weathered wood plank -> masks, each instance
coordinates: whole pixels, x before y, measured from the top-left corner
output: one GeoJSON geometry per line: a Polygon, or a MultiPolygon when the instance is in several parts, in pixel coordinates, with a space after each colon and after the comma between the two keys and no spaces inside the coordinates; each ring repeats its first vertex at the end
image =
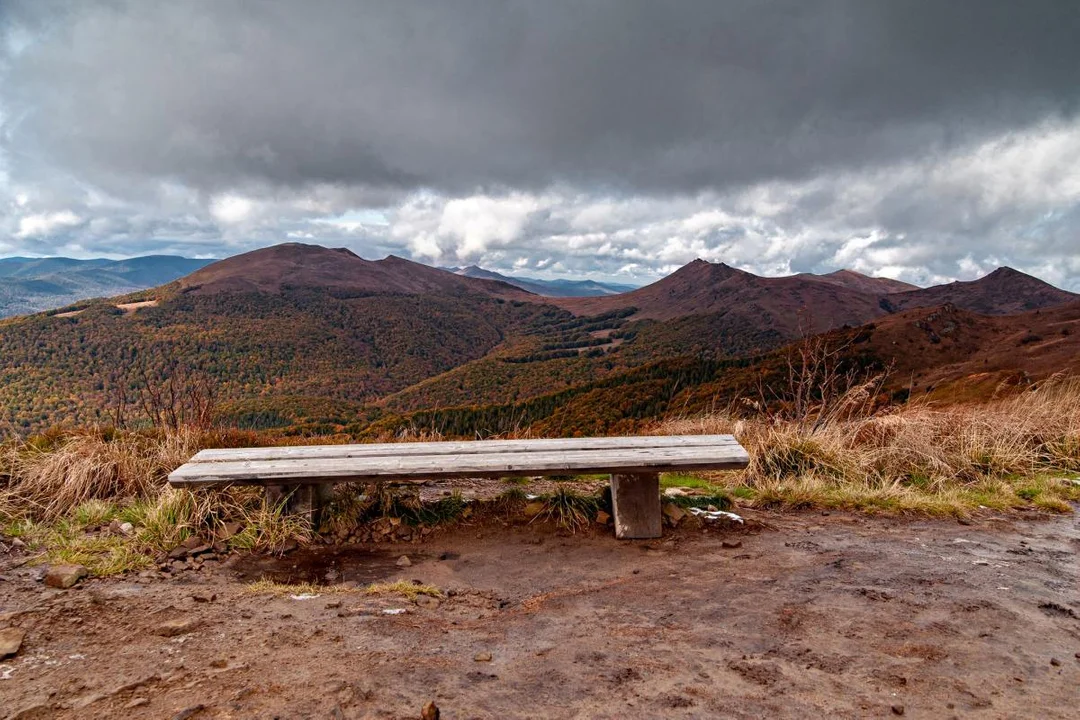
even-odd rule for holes
{"type": "Polygon", "coordinates": [[[574,473],[640,473],[716,469],[738,469],[746,466],[749,458],[741,446],[726,444],[718,446],[623,448],[516,453],[417,455],[300,459],[254,460],[192,463],[180,467],[169,476],[170,483],[176,486],[192,486],[237,483],[315,483],[354,480],[366,481],[393,478],[427,478],[494,477],[574,473]]]}
{"type": "Polygon", "coordinates": [[[611,479],[612,501],[616,537],[620,539],[641,539],[662,537],[662,518],[659,489],[659,475],[653,472],[643,474],[612,474],[611,479]]]}
{"type": "Polygon", "coordinates": [[[202,450],[191,459],[189,463],[209,463],[221,461],[341,458],[417,455],[458,455],[504,453],[526,453],[583,450],[682,447],[738,447],[737,441],[731,435],[690,435],[686,436],[651,436],[547,439],[385,443],[202,450]]]}

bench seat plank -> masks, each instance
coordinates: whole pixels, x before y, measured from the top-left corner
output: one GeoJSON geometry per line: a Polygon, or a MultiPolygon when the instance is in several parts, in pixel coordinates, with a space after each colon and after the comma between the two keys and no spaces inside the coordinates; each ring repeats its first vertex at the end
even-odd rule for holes
{"type": "Polygon", "coordinates": [[[595,449],[549,450],[509,453],[404,454],[363,456],[204,461],[181,466],[168,477],[173,486],[208,486],[224,484],[311,483],[400,479],[479,477],[498,477],[574,473],[648,473],[695,470],[739,469],[747,465],[749,458],[739,444],[727,442],[713,445],[661,447],[599,447],[595,449]]]}
{"type": "Polygon", "coordinates": [[[198,464],[239,461],[376,457],[444,455],[507,454],[537,453],[554,451],[686,447],[725,448],[741,448],[731,435],[685,435],[681,436],[656,436],[509,440],[417,442],[275,447],[232,449],[212,449],[200,451],[188,462],[198,464]]]}

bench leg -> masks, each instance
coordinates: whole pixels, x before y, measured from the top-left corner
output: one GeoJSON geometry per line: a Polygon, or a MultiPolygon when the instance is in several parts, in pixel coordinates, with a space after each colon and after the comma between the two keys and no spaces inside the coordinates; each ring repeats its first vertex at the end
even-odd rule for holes
{"type": "Polygon", "coordinates": [[[299,515],[307,521],[312,529],[317,529],[321,521],[323,506],[329,501],[332,491],[332,486],[319,484],[301,484],[297,485],[266,485],[266,501],[272,507],[278,506],[284,501],[284,512],[290,515],[299,515]]]}
{"type": "Polygon", "coordinates": [[[662,521],[659,488],[659,475],[655,473],[642,473],[638,474],[611,474],[612,503],[616,537],[620,539],[633,539],[656,538],[662,536],[662,521]]]}

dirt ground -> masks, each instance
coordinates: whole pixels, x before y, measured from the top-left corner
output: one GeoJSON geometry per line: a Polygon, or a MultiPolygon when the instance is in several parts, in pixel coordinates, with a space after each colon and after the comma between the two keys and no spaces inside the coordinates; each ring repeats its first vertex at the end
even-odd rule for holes
{"type": "Polygon", "coordinates": [[[280,559],[243,557],[171,579],[90,580],[68,591],[46,589],[28,565],[0,572],[0,614],[27,633],[21,653],[0,663],[0,718],[419,718],[423,704],[434,700],[445,718],[894,717],[1076,718],[1080,701],[1080,527],[1075,516],[1039,520],[909,521],[818,513],[751,515],[767,524],[757,531],[679,531],[652,542],[620,542],[601,531],[569,537],[534,526],[460,529],[417,544],[359,548],[319,547],[280,559]],[[319,573],[338,583],[403,578],[431,583],[449,592],[447,599],[416,604],[354,592],[299,599],[245,593],[246,580],[264,573],[297,580],[319,573]],[[394,562],[404,553],[414,564],[403,569],[394,562]]]}

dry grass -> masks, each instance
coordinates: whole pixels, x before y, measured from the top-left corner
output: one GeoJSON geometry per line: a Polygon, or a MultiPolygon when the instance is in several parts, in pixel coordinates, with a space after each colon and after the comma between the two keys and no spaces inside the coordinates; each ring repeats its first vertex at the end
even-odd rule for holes
{"type": "Polygon", "coordinates": [[[729,486],[745,485],[756,491],[756,502],[789,505],[828,505],[959,514],[981,506],[1001,508],[1029,504],[1052,510],[1069,510],[1068,502],[1080,500],[1077,486],[1059,475],[1080,472],[1080,379],[1052,380],[1033,390],[985,404],[942,408],[916,403],[883,413],[787,419],[733,419],[726,414],[664,422],[659,430],[666,433],[734,433],[748,450],[752,461],[746,472],[726,475],[716,482],[729,486]]]}
{"type": "Polygon", "coordinates": [[[199,435],[193,431],[183,430],[160,434],[88,432],[35,438],[8,450],[9,486],[1,503],[22,508],[34,516],[52,519],[67,515],[75,508],[89,501],[134,497],[147,497],[159,492],[168,473],[188,460],[198,449],[199,435]]]}
{"type": "Polygon", "coordinates": [[[249,594],[272,595],[277,597],[294,596],[314,596],[328,594],[343,594],[358,591],[355,587],[344,585],[321,585],[309,582],[301,583],[280,583],[266,578],[262,578],[244,586],[244,592],[249,594]]]}
{"type": "Polygon", "coordinates": [[[413,602],[420,595],[425,595],[442,599],[443,594],[437,587],[403,580],[391,583],[375,583],[368,586],[364,592],[368,595],[399,595],[413,602]]]}

